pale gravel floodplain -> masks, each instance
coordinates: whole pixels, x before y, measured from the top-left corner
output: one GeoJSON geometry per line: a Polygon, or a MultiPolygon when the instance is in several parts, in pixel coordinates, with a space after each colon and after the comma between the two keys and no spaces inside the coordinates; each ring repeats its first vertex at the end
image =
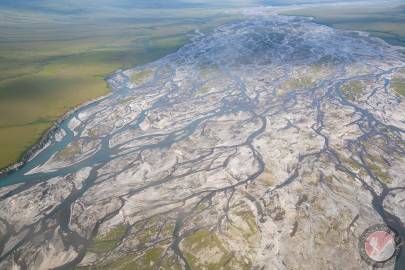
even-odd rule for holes
{"type": "Polygon", "coordinates": [[[358,238],[368,226],[385,222],[404,236],[405,206],[405,167],[404,156],[405,105],[403,99],[391,86],[391,79],[405,76],[405,57],[404,50],[358,32],[338,30],[313,23],[310,19],[275,15],[253,11],[247,12],[245,21],[219,27],[212,33],[199,36],[175,53],[147,65],[118,72],[108,80],[114,90],[113,94],[74,113],[45,149],[30,161],[28,168],[11,175],[15,181],[0,189],[0,269],[321,269],[369,269],[358,253],[358,238]]]}

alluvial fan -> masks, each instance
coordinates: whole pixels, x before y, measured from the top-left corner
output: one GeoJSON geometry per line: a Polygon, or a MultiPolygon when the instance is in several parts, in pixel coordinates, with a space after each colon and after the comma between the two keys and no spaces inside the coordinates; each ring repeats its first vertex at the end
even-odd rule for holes
{"type": "Polygon", "coordinates": [[[364,230],[377,223],[385,223],[404,237],[405,201],[404,123],[405,104],[394,82],[405,79],[405,54],[399,48],[357,32],[343,31],[316,24],[304,18],[260,14],[251,19],[220,27],[212,33],[198,37],[175,53],[150,64],[116,73],[108,80],[114,90],[110,96],[77,110],[60,127],[47,146],[21,170],[5,178],[0,193],[0,269],[208,269],[365,269],[368,265],[360,258],[357,241],[364,230]]]}

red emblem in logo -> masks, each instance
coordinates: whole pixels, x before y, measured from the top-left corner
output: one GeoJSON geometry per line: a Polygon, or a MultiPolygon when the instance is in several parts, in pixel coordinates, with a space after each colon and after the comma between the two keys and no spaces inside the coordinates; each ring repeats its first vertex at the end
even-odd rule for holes
{"type": "Polygon", "coordinates": [[[375,225],[369,228],[361,235],[359,243],[360,254],[363,259],[364,260],[375,267],[383,267],[394,262],[394,260],[399,250],[399,244],[400,240],[396,233],[384,224],[378,224],[380,225],[375,225]]]}

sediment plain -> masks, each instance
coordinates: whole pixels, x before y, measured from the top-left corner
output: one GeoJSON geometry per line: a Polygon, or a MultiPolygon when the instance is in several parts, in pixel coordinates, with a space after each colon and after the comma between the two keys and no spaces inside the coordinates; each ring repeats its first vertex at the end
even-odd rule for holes
{"type": "Polygon", "coordinates": [[[377,223],[386,223],[404,237],[405,202],[404,123],[405,107],[401,91],[391,83],[405,80],[405,56],[403,48],[395,47],[361,32],[338,30],[314,23],[308,18],[281,16],[261,10],[246,10],[246,21],[221,26],[209,34],[197,33],[191,42],[176,52],[147,65],[117,72],[108,79],[114,93],[76,111],[65,120],[45,148],[20,170],[0,180],[0,269],[347,269],[369,269],[358,253],[358,238],[365,229],[377,223]]]}

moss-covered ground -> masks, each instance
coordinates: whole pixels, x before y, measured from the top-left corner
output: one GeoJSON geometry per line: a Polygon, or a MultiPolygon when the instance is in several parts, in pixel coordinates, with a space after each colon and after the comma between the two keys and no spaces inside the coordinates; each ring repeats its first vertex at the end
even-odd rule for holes
{"type": "Polygon", "coordinates": [[[403,96],[405,96],[405,78],[396,77],[391,80],[391,85],[394,91],[400,95],[403,96]]]}
{"type": "Polygon", "coordinates": [[[114,228],[113,228],[106,233],[101,235],[99,235],[93,239],[91,244],[88,249],[89,251],[97,253],[101,253],[110,251],[117,247],[125,233],[127,227],[123,224],[121,224],[114,228]]]}
{"type": "Polygon", "coordinates": [[[362,81],[349,81],[349,82],[342,85],[341,90],[342,94],[348,99],[353,101],[357,100],[363,96],[363,86],[361,82],[362,81]]]}

